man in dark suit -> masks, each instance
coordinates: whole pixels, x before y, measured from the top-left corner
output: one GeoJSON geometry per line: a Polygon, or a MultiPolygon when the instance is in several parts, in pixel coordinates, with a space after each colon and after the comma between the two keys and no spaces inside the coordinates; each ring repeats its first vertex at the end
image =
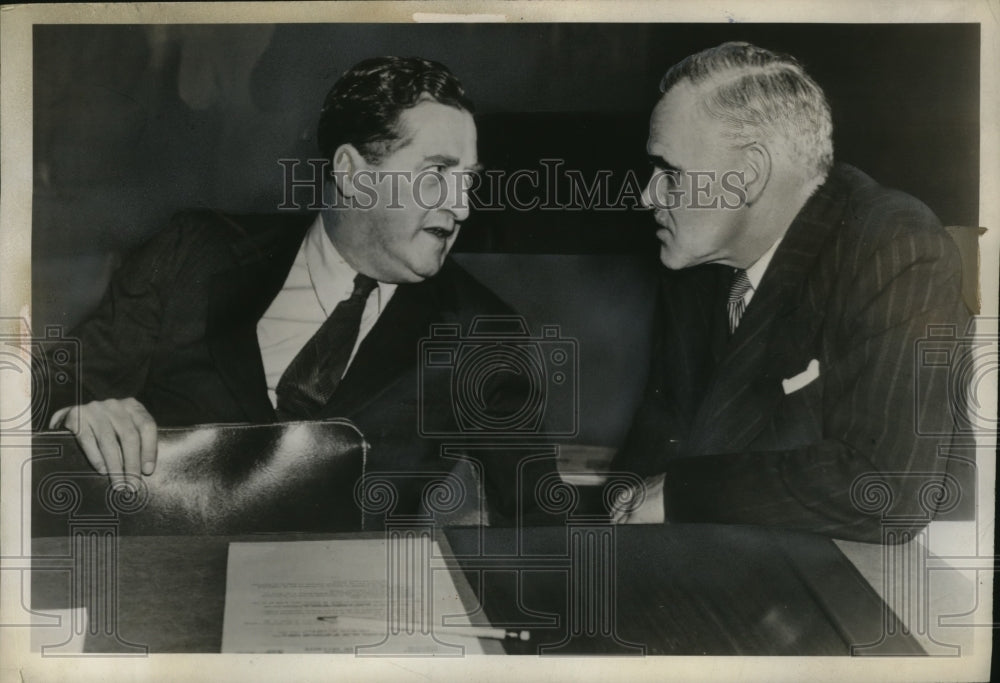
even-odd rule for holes
{"type": "MultiPolygon", "coordinates": [[[[417,511],[429,475],[450,469],[454,462],[441,458],[438,441],[420,435],[418,410],[445,413],[454,399],[446,372],[435,374],[419,386],[419,343],[436,323],[458,324],[466,332],[475,316],[511,313],[505,304],[446,257],[468,215],[467,179],[478,166],[472,106],[456,78],[443,65],[416,58],[377,58],[360,63],[342,77],[327,95],[317,137],[328,166],[326,208],[318,215],[229,216],[207,211],[181,213],[118,271],[98,311],[75,332],[82,344],[82,404],[61,407],[48,426],[71,428],[92,466],[115,479],[154,473],[157,425],[309,420],[343,416],[354,421],[371,445],[366,470],[413,473],[400,490],[396,512],[417,511]]],[[[516,498],[516,464],[499,457],[481,462],[492,513],[511,516],[516,498]]],[[[483,410],[503,413],[506,405],[520,406],[519,386],[496,381],[485,389],[483,410]]]]}
{"type": "Polygon", "coordinates": [[[652,113],[647,151],[655,170],[644,197],[660,227],[662,274],[654,350],[647,390],[614,468],[635,471],[648,479],[644,502],[633,510],[623,505],[617,520],[636,522],[674,521],[772,525],[870,541],[881,540],[881,510],[869,497],[886,494],[893,515],[912,517],[917,528],[926,523],[927,488],[940,484],[945,463],[938,435],[951,432],[954,417],[944,376],[921,371],[917,358],[918,341],[935,325],[953,325],[963,333],[968,315],[961,300],[961,268],[957,250],[931,211],[912,197],[884,188],[856,168],[833,163],[830,111],[823,92],[794,59],[743,43],[728,43],[691,56],[671,68],[661,82],[662,97],[652,113]]]}

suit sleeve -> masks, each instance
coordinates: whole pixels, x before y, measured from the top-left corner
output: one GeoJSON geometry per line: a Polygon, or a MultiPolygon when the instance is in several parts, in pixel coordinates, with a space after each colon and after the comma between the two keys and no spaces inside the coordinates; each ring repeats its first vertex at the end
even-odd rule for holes
{"type": "Polygon", "coordinates": [[[943,231],[903,231],[842,271],[844,282],[834,287],[824,334],[827,341],[821,391],[822,440],[789,450],[738,452],[674,458],[667,463],[664,496],[667,520],[782,526],[864,541],[884,541],[884,515],[913,519],[912,529],[926,525],[928,501],[940,481],[946,460],[937,450],[952,431],[954,408],[949,399],[949,372],[934,372],[918,363],[919,341],[925,338],[931,325],[951,324],[960,335],[968,318],[960,299],[961,271],[956,249],[943,231]]]}
{"type": "Polygon", "coordinates": [[[169,281],[177,266],[178,244],[184,239],[179,217],[168,229],[158,234],[132,254],[113,276],[107,291],[92,315],[68,335],[79,343],[79,357],[70,372],[73,382],[54,395],[39,428],[45,427],[51,414],[60,408],[78,402],[137,396],[144,385],[150,361],[160,336],[169,281]]]}

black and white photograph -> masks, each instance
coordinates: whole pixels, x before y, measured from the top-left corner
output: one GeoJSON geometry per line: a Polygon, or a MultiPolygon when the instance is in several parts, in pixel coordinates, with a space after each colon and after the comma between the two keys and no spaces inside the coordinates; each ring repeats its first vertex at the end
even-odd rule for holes
{"type": "Polygon", "coordinates": [[[0,14],[2,196],[0,215],[1,680],[97,680],[609,680],[989,680],[992,655],[1000,266],[1000,47],[997,2],[831,3],[543,2],[355,2],[5,6],[0,14]]]}

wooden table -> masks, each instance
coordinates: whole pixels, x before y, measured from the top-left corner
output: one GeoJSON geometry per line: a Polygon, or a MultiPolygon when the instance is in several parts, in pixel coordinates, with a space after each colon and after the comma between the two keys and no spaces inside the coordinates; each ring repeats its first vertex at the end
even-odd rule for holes
{"type": "MultiPolygon", "coordinates": [[[[459,568],[493,624],[531,629],[531,642],[504,641],[509,654],[750,655],[922,654],[919,644],[901,631],[897,619],[834,543],[823,537],[736,526],[694,525],[607,526],[596,522],[526,529],[452,528],[443,531],[459,568]]],[[[82,550],[65,536],[33,540],[32,608],[42,610],[84,605],[107,633],[87,634],[85,650],[97,652],[220,652],[228,545],[231,541],[319,539],[335,535],[260,534],[249,536],[126,536],[100,547],[105,569],[90,573],[106,584],[114,566],[114,609],[92,580],[73,590],[73,573],[79,570],[82,550]]]]}

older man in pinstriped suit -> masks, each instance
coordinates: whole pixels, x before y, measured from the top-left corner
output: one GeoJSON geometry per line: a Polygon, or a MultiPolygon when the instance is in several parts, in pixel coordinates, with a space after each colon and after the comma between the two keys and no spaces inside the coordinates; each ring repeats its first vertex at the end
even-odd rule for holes
{"type": "Polygon", "coordinates": [[[618,521],[681,521],[771,525],[869,541],[881,539],[880,517],[859,507],[851,488],[864,477],[882,478],[892,493],[894,515],[912,514],[920,527],[919,488],[940,478],[946,460],[938,454],[943,441],[917,432],[949,433],[954,416],[943,377],[920,372],[915,361],[916,346],[931,325],[952,324],[964,331],[968,313],[961,300],[961,266],[957,251],[931,211],[912,197],[882,187],[858,169],[833,163],[831,114],[823,92],[794,59],[743,43],[728,43],[691,56],[671,68],[661,82],[662,97],[652,113],[647,151],[655,170],[643,196],[660,227],[662,274],[654,351],[646,393],[613,468],[633,471],[647,478],[645,502],[635,510],[619,512],[618,521]]]}

